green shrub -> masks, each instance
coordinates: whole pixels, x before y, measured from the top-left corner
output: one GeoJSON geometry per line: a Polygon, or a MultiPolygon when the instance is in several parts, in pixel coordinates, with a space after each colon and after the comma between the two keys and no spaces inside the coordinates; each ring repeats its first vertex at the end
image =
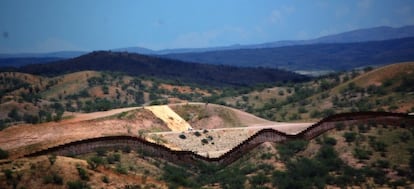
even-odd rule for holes
{"type": "Polygon", "coordinates": [[[306,108],[302,106],[298,108],[298,112],[302,114],[302,113],[306,113],[309,111],[307,110],[306,109],[306,108]]]}
{"type": "Polygon", "coordinates": [[[370,145],[375,151],[380,152],[386,152],[387,145],[384,142],[380,141],[370,141],[370,145]]]}
{"type": "Polygon", "coordinates": [[[378,160],[375,162],[375,166],[382,168],[389,168],[389,167],[390,164],[388,160],[380,160],[382,159],[378,160]]]}
{"type": "Polygon", "coordinates": [[[165,180],[168,184],[170,189],[171,188],[185,187],[188,188],[198,188],[194,186],[196,186],[196,184],[191,178],[191,174],[189,173],[184,169],[180,167],[174,166],[168,164],[163,168],[163,172],[162,179],[165,180]]]}
{"type": "Polygon", "coordinates": [[[333,146],[329,145],[323,145],[319,150],[317,154],[316,155],[316,160],[317,160],[322,163],[325,168],[330,171],[334,171],[340,169],[340,168],[343,163],[343,162],[338,156],[338,155],[333,146]]]}
{"type": "Polygon", "coordinates": [[[108,183],[110,182],[108,177],[106,176],[104,176],[100,179],[103,181],[101,182],[108,183]]]}
{"type": "Polygon", "coordinates": [[[106,154],[106,150],[102,148],[98,148],[97,150],[96,148],[96,152],[98,156],[105,156],[106,154]]]}
{"type": "Polygon", "coordinates": [[[79,166],[77,166],[77,168],[79,175],[82,180],[89,180],[89,176],[86,170],[79,166]]]}
{"type": "Polygon", "coordinates": [[[141,186],[139,185],[130,185],[128,184],[124,186],[124,189],[141,189],[141,186]]]}
{"type": "Polygon", "coordinates": [[[128,172],[126,168],[119,164],[116,166],[116,170],[115,168],[116,172],[117,172],[121,174],[127,174],[127,172],[128,172]]]}
{"type": "Polygon", "coordinates": [[[366,133],[369,129],[369,127],[368,127],[363,124],[359,124],[358,127],[359,132],[362,133],[366,133]]]}
{"type": "Polygon", "coordinates": [[[310,114],[310,117],[313,118],[317,118],[321,117],[321,112],[317,110],[313,110],[310,114]]]}
{"type": "Polygon", "coordinates": [[[110,164],[114,164],[115,162],[119,162],[120,160],[120,154],[116,153],[115,154],[109,155],[107,158],[107,162],[110,164]]]}
{"type": "Polygon", "coordinates": [[[114,155],[113,153],[114,160],[118,162],[122,161],[121,160],[121,154],[117,153],[115,153],[114,155]]]}
{"type": "Polygon", "coordinates": [[[272,158],[273,154],[271,153],[262,153],[260,157],[261,157],[262,160],[268,160],[272,158]]]}
{"type": "Polygon", "coordinates": [[[306,149],[307,145],[308,145],[308,141],[304,140],[293,140],[277,146],[278,151],[280,156],[281,156],[281,159],[285,161],[289,159],[295,154],[305,149],[306,149]]]}
{"type": "Polygon", "coordinates": [[[311,159],[305,158],[300,158],[296,161],[292,161],[288,162],[287,167],[287,172],[275,171],[272,176],[272,181],[273,186],[281,189],[292,188],[325,188],[326,179],[328,172],[326,168],[319,162],[311,159]]]}
{"type": "Polygon", "coordinates": [[[336,123],[335,126],[338,131],[340,131],[344,129],[345,128],[345,124],[341,122],[340,123],[336,123]]]}
{"type": "Polygon", "coordinates": [[[13,179],[13,174],[12,176],[13,172],[13,171],[9,169],[5,169],[7,170],[3,170],[4,175],[5,175],[7,180],[9,180],[13,179]]]}
{"type": "Polygon", "coordinates": [[[91,187],[85,182],[78,180],[76,181],[68,181],[67,183],[68,189],[90,189],[91,187]]]}
{"type": "Polygon", "coordinates": [[[251,177],[250,182],[253,186],[258,186],[263,185],[269,182],[270,180],[264,173],[260,172],[259,173],[251,177]]]}
{"type": "Polygon", "coordinates": [[[48,156],[48,159],[51,165],[53,165],[55,162],[57,158],[57,156],[53,154],[53,155],[48,156]]]}
{"type": "Polygon", "coordinates": [[[125,153],[130,153],[131,151],[131,147],[130,146],[126,146],[121,150],[125,153]]]}
{"type": "Polygon", "coordinates": [[[274,170],[275,169],[273,165],[264,163],[260,164],[257,166],[258,171],[259,170],[265,171],[263,172],[266,174],[267,174],[274,170]]]}
{"type": "Polygon", "coordinates": [[[89,165],[91,169],[95,170],[99,165],[101,165],[105,164],[105,162],[103,158],[99,156],[94,156],[92,157],[87,160],[88,164],[89,165]]]}
{"type": "Polygon", "coordinates": [[[369,156],[372,155],[372,152],[359,148],[355,148],[354,151],[353,155],[354,155],[355,158],[362,160],[367,160],[371,157],[369,156]]]}
{"type": "Polygon", "coordinates": [[[350,143],[354,141],[355,141],[356,137],[356,133],[354,132],[345,132],[343,136],[344,137],[346,142],[350,143]]]}
{"type": "Polygon", "coordinates": [[[7,159],[9,156],[8,152],[0,148],[0,159],[7,159]]]}
{"type": "Polygon", "coordinates": [[[43,179],[43,183],[45,184],[49,184],[51,183],[61,185],[63,184],[63,178],[59,175],[56,173],[52,173],[52,175],[46,175],[43,179]]]}
{"type": "Polygon", "coordinates": [[[410,140],[411,136],[410,133],[406,132],[401,132],[400,134],[399,132],[399,137],[401,141],[405,143],[409,140],[410,140]]]}
{"type": "Polygon", "coordinates": [[[198,131],[194,132],[194,135],[198,137],[202,136],[200,135],[202,134],[198,131]]]}
{"type": "Polygon", "coordinates": [[[179,137],[181,139],[186,139],[186,136],[184,134],[180,134],[179,137]]]}
{"type": "Polygon", "coordinates": [[[201,142],[203,145],[208,144],[208,140],[204,138],[205,139],[201,139],[201,142]]]}
{"type": "Polygon", "coordinates": [[[337,144],[337,140],[335,138],[329,137],[325,137],[324,140],[324,144],[328,145],[332,145],[333,146],[337,144]]]}

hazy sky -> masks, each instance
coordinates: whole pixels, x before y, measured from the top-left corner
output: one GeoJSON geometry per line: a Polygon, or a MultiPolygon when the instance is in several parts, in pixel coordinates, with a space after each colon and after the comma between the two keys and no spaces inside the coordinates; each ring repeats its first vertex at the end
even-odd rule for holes
{"type": "Polygon", "coordinates": [[[154,49],[220,46],[238,44],[252,44],[282,40],[309,39],[325,35],[338,33],[355,29],[379,26],[390,26],[397,27],[414,24],[414,0],[297,0],[199,0],[112,0],[0,0],[0,53],[37,52],[68,50],[103,50],[122,47],[139,46],[154,49]]]}

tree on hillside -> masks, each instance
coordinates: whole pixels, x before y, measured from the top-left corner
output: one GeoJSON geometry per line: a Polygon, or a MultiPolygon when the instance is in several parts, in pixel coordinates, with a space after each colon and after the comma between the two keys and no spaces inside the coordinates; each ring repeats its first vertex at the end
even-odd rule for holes
{"type": "Polygon", "coordinates": [[[8,152],[0,148],[0,159],[4,159],[8,158],[9,155],[8,152]]]}
{"type": "Polygon", "coordinates": [[[16,108],[12,109],[8,114],[8,117],[15,121],[21,121],[21,117],[18,112],[16,108]]]}

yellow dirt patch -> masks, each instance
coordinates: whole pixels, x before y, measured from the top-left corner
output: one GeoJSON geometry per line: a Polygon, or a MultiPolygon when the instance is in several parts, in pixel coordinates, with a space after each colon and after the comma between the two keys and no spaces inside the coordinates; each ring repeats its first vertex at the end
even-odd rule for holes
{"type": "Polygon", "coordinates": [[[170,106],[164,105],[160,105],[162,106],[154,106],[146,107],[144,108],[149,110],[155,115],[166,123],[169,128],[173,131],[187,131],[192,128],[189,124],[169,107],[170,106]]]}

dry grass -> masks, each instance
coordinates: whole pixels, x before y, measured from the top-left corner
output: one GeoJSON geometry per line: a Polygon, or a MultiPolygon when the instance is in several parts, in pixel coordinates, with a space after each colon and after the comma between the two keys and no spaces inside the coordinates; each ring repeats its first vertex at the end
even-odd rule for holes
{"type": "Polygon", "coordinates": [[[186,94],[191,94],[198,93],[203,95],[204,96],[211,96],[211,95],[207,90],[203,90],[199,88],[194,88],[187,86],[182,86],[167,84],[160,84],[159,87],[160,89],[164,89],[168,91],[173,92],[175,90],[179,92],[179,93],[186,94]]]}
{"type": "Polygon", "coordinates": [[[88,84],[87,80],[92,77],[97,77],[101,76],[101,72],[91,71],[84,71],[80,72],[77,72],[56,77],[48,79],[50,80],[54,80],[58,81],[56,85],[52,86],[49,90],[44,91],[42,94],[46,99],[54,98],[58,98],[59,95],[63,95],[76,94],[80,91],[87,88],[88,84]]]}
{"type": "Polygon", "coordinates": [[[332,90],[333,93],[338,92],[352,82],[356,84],[357,86],[362,87],[367,87],[370,85],[374,85],[379,86],[385,81],[391,79],[396,78],[402,75],[409,74],[414,72],[414,62],[406,62],[402,63],[398,63],[385,66],[378,68],[366,73],[359,76],[346,82],[341,85],[338,86],[333,89],[332,90]]]}
{"type": "Polygon", "coordinates": [[[243,104],[247,102],[242,99],[247,97],[247,101],[249,105],[251,105],[255,108],[259,108],[263,107],[265,103],[271,101],[271,100],[282,101],[286,99],[288,97],[294,94],[294,90],[290,88],[291,92],[292,93],[288,93],[288,91],[289,87],[274,87],[270,88],[267,88],[263,90],[259,91],[254,91],[244,95],[233,97],[227,97],[222,99],[228,104],[234,105],[238,104],[236,103],[243,104]],[[283,91],[283,95],[278,94],[281,91],[283,91]]]}

